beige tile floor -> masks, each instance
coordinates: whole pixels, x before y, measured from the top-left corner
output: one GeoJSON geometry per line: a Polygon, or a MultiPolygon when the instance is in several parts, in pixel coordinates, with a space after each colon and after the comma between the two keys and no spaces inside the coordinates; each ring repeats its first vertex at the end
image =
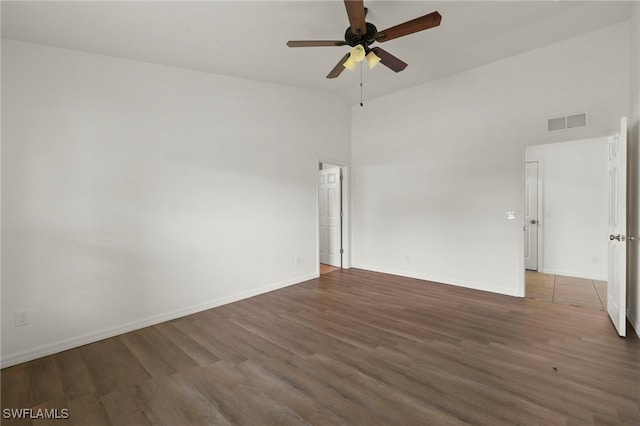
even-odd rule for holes
{"type": "Polygon", "coordinates": [[[544,300],[555,303],[582,307],[597,310],[605,310],[606,302],[607,282],[601,281],[545,274],[532,271],[526,271],[526,297],[539,300],[544,300]]]}
{"type": "Polygon", "coordinates": [[[339,267],[335,267],[330,265],[324,264],[321,263],[320,266],[320,275],[332,272],[338,269],[340,269],[339,267]]]}

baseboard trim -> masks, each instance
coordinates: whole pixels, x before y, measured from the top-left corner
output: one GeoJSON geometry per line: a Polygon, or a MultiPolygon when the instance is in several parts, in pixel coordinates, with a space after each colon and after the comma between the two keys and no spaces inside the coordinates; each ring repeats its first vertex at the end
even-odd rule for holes
{"type": "Polygon", "coordinates": [[[544,268],[541,273],[577,278],[601,281],[607,281],[606,275],[604,276],[585,274],[578,272],[552,269],[544,268]]]}
{"type": "Polygon", "coordinates": [[[503,289],[482,283],[472,282],[454,279],[448,277],[436,276],[414,272],[397,270],[390,268],[379,267],[370,265],[352,263],[353,268],[368,270],[370,271],[411,278],[434,282],[444,284],[467,288],[516,297],[524,297],[524,295],[518,294],[518,291],[506,291],[503,289]]]}
{"type": "Polygon", "coordinates": [[[85,345],[143,328],[227,304],[297,284],[320,277],[318,272],[273,284],[263,286],[255,289],[216,299],[203,303],[161,314],[151,316],[138,320],[73,337],[33,348],[9,354],[0,359],[0,368],[4,368],[85,345]]]}
{"type": "Polygon", "coordinates": [[[627,313],[627,317],[628,319],[635,331],[637,336],[640,338],[640,322],[639,322],[637,317],[635,317],[628,309],[627,313]]]}

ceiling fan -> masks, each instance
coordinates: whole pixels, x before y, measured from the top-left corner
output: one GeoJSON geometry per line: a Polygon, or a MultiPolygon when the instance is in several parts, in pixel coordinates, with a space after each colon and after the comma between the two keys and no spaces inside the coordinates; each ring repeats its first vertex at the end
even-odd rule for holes
{"type": "Polygon", "coordinates": [[[322,40],[288,41],[286,46],[293,47],[351,46],[352,50],[343,57],[327,76],[327,78],[337,78],[345,68],[355,70],[356,63],[366,59],[370,68],[380,62],[395,72],[399,72],[405,69],[408,64],[393,55],[378,47],[369,47],[375,42],[381,43],[440,25],[442,17],[437,11],[431,13],[392,27],[382,31],[378,31],[374,24],[364,21],[368,10],[364,7],[363,0],[344,0],[345,5],[350,24],[345,31],[344,40],[322,40]]]}

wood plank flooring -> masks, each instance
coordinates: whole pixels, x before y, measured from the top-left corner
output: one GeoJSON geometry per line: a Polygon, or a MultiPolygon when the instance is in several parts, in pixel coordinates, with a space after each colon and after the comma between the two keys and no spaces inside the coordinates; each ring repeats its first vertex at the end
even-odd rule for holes
{"type": "Polygon", "coordinates": [[[526,271],[526,297],[555,303],[575,306],[598,310],[606,310],[607,284],[606,282],[594,280],[561,276],[530,271],[526,271]]]}
{"type": "Polygon", "coordinates": [[[367,425],[540,424],[545,425],[640,424],[640,340],[636,337],[618,338],[605,312],[523,298],[516,298],[354,269],[334,271],[310,281],[1,370],[2,408],[69,408],[68,420],[28,420],[2,419],[2,425],[72,424],[77,425],[277,425],[300,424],[325,425],[367,425]]]}

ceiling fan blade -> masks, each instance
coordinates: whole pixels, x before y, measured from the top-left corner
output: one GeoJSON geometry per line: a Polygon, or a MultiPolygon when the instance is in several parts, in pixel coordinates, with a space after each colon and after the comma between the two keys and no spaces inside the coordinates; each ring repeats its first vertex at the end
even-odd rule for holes
{"type": "Polygon", "coordinates": [[[335,40],[337,41],[331,40],[307,40],[303,41],[288,41],[287,44],[288,47],[310,47],[331,46],[342,46],[346,45],[346,41],[335,40]]]}
{"type": "Polygon", "coordinates": [[[343,57],[331,71],[327,76],[326,78],[331,79],[338,77],[342,72],[345,68],[343,65],[345,61],[349,58],[350,54],[350,52],[343,57]]]}
{"type": "Polygon", "coordinates": [[[441,25],[440,24],[442,17],[437,11],[431,13],[395,26],[382,31],[378,31],[375,36],[375,40],[379,42],[385,42],[390,40],[441,25]]]}
{"type": "Polygon", "coordinates": [[[370,49],[381,59],[381,63],[397,73],[405,69],[409,65],[393,55],[382,49],[378,47],[374,47],[370,49]]]}
{"type": "Polygon", "coordinates": [[[363,0],[344,0],[345,5],[350,24],[351,30],[354,35],[365,35],[366,33],[365,10],[363,0]]]}

